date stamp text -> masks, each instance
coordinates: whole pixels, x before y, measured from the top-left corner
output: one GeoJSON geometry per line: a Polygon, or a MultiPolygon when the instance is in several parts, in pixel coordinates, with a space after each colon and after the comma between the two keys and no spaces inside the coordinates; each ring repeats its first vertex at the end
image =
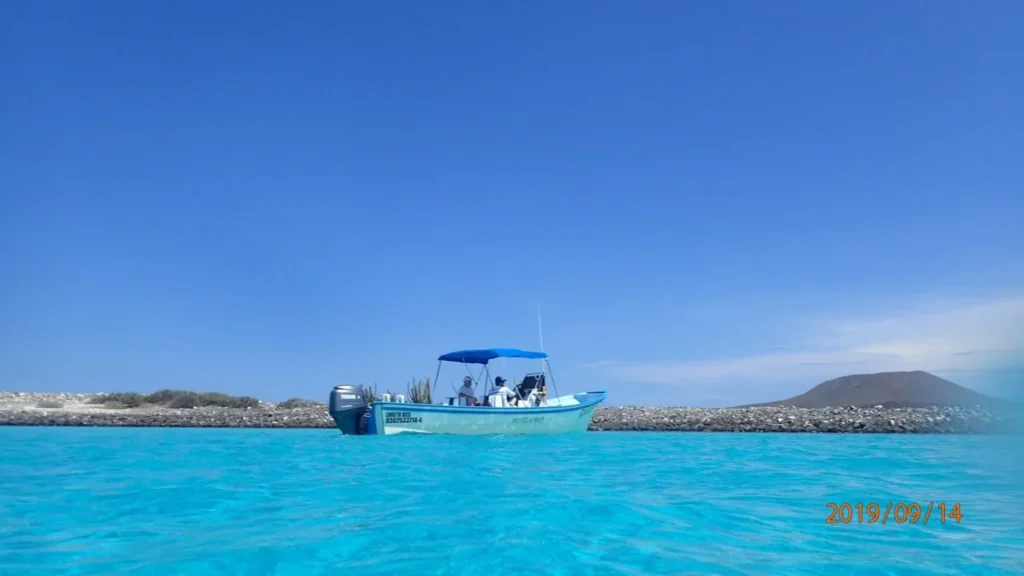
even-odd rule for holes
{"type": "Polygon", "coordinates": [[[960,503],[938,503],[934,502],[922,503],[911,502],[907,503],[890,501],[885,503],[826,503],[828,514],[826,520],[826,524],[885,524],[889,523],[904,524],[955,523],[960,524],[963,517],[960,503]]]}

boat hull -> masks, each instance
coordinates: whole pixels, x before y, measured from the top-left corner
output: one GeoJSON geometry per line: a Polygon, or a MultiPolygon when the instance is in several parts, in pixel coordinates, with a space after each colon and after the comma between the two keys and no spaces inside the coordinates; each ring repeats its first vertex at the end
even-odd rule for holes
{"type": "Polygon", "coordinates": [[[447,434],[470,435],[505,434],[553,434],[573,432],[585,432],[588,428],[596,408],[605,398],[605,392],[588,392],[565,397],[569,404],[519,408],[515,407],[500,408],[455,406],[385,402],[376,402],[371,406],[366,433],[371,434],[447,434]]]}

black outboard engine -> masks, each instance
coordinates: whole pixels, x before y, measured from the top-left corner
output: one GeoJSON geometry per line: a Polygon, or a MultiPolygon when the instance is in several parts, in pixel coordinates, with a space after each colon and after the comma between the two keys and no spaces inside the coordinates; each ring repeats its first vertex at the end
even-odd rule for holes
{"type": "Polygon", "coordinates": [[[330,395],[329,412],[336,424],[343,434],[350,435],[365,434],[365,417],[368,413],[368,404],[364,389],[358,385],[338,385],[333,388],[330,395]]]}

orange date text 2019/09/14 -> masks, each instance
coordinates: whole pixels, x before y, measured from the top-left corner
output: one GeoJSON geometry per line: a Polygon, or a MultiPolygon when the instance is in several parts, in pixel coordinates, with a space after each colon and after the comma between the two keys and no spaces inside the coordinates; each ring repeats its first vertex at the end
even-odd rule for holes
{"type": "Polygon", "coordinates": [[[908,502],[889,502],[880,503],[826,503],[827,513],[826,524],[884,524],[893,523],[898,524],[961,523],[963,516],[960,503],[930,502],[926,503],[908,502]]]}

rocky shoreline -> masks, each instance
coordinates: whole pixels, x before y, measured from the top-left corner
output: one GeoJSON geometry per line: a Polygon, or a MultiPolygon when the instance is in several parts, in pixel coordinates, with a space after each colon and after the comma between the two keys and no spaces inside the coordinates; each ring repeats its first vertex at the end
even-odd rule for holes
{"type": "Polygon", "coordinates": [[[998,414],[980,407],[888,408],[878,406],[871,408],[842,407],[834,408],[755,407],[747,408],[683,408],[615,407],[601,408],[595,414],[589,430],[602,431],[658,431],[802,433],[989,434],[1019,433],[1024,429],[1020,419],[1011,414],[998,414]]]}
{"type": "MultiPolygon", "coordinates": [[[[596,411],[590,427],[591,431],[695,431],[718,432],[991,434],[1018,433],[1024,429],[1017,414],[1002,414],[980,407],[918,408],[876,408],[839,408],[807,409],[780,407],[732,408],[601,407],[596,411]]],[[[154,406],[119,408],[91,403],[96,394],[0,393],[0,426],[167,427],[262,428],[333,428],[334,424],[324,403],[260,403],[258,407],[240,408],[205,407],[195,408],[169,408],[154,406]]]]}

